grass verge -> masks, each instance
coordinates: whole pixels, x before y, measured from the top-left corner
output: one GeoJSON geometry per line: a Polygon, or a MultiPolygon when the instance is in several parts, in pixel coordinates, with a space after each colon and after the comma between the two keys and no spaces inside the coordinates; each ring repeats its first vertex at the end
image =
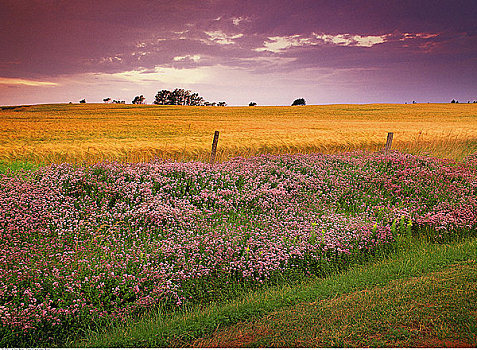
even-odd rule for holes
{"type": "MultiPolygon", "coordinates": [[[[372,299],[366,299],[367,291],[372,290],[367,298],[387,295],[389,302],[370,308],[369,315],[375,315],[357,330],[353,330],[359,320],[350,316],[346,327],[351,333],[342,332],[341,337],[330,337],[327,343],[319,344],[326,346],[367,346],[360,343],[348,342],[347,337],[352,334],[351,340],[365,337],[363,332],[374,332],[381,335],[377,338],[368,337],[368,346],[392,346],[386,340],[400,338],[412,337],[417,328],[398,327],[388,320],[399,312],[394,300],[401,300],[404,304],[403,308],[412,307],[413,298],[398,297],[400,289],[415,289],[414,294],[422,293],[432,296],[434,283],[428,283],[429,276],[454,276],[453,268],[460,271],[461,279],[456,281],[457,290],[445,285],[439,290],[448,292],[445,299],[435,299],[435,313],[416,320],[410,319],[411,325],[416,325],[427,317],[435,317],[437,321],[428,326],[441,327],[442,332],[429,333],[426,328],[417,331],[418,336],[428,334],[444,339],[446,334],[455,332],[456,327],[447,329],[442,328],[448,320],[441,311],[445,309],[445,300],[455,302],[457,306],[467,308],[469,297],[475,299],[475,261],[477,261],[477,239],[474,238],[466,241],[440,245],[419,241],[413,242],[410,247],[399,246],[394,253],[385,259],[360,266],[355,266],[343,273],[337,273],[325,279],[314,278],[297,285],[287,285],[250,293],[245,297],[219,305],[212,303],[204,307],[198,307],[180,312],[170,313],[160,311],[137,320],[131,320],[122,326],[113,328],[102,332],[91,332],[86,338],[66,344],[75,347],[170,347],[215,346],[214,342],[205,340],[215,333],[230,331],[229,327],[243,321],[254,322],[274,313],[283,325],[280,334],[289,333],[289,338],[280,338],[275,335],[232,346],[310,346],[311,344],[294,342],[294,334],[298,334],[291,324],[287,326],[290,311],[315,305],[323,306],[337,304],[336,300],[348,300],[340,310],[344,313],[352,309],[356,317],[362,315],[358,304],[353,304],[353,298],[361,298],[362,305],[370,303],[372,299]],[[392,306],[395,314],[387,310],[385,305],[392,306]],[[393,300],[391,291],[396,292],[393,300]]],[[[449,313],[449,317],[457,319],[457,324],[462,324],[460,334],[467,334],[464,344],[475,344],[475,326],[470,328],[466,315],[449,313]]],[[[306,313],[309,322],[313,322],[316,314],[330,318],[326,314],[316,308],[306,313]]],[[[468,308],[470,317],[474,317],[470,322],[475,322],[475,307],[468,308]]],[[[336,323],[330,323],[331,330],[341,322],[336,316],[336,323]]],[[[312,332],[308,339],[316,339],[312,332]]],[[[329,308],[329,312],[340,312],[329,308]]],[[[400,343],[395,343],[396,346],[405,346],[400,343]]]]}
{"type": "Polygon", "coordinates": [[[391,281],[383,287],[375,287],[341,295],[336,297],[303,303],[276,311],[254,322],[244,322],[216,331],[212,336],[199,339],[192,343],[191,347],[383,347],[475,347],[477,331],[476,320],[477,306],[475,302],[477,295],[477,265],[475,260],[469,260],[446,267],[441,271],[429,273],[416,277],[391,281]]]}
{"type": "Polygon", "coordinates": [[[8,162],[4,161],[0,161],[0,174],[5,174],[10,171],[10,172],[17,173],[23,171],[34,171],[38,169],[38,168],[42,166],[42,163],[35,163],[27,161],[23,161],[17,160],[19,161],[14,161],[8,162]]]}

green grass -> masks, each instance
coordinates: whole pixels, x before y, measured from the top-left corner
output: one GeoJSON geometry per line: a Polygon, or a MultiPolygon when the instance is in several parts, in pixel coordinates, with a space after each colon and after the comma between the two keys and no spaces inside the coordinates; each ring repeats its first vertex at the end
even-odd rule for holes
{"type": "Polygon", "coordinates": [[[477,305],[477,263],[474,259],[450,265],[439,271],[426,273],[418,277],[394,280],[381,287],[376,287],[310,302],[303,302],[295,306],[281,309],[254,322],[246,322],[220,330],[211,337],[200,339],[192,343],[192,347],[370,347],[435,347],[439,346],[464,347],[476,346],[477,325],[476,321],[477,305]]]}
{"type": "Polygon", "coordinates": [[[242,298],[218,305],[216,303],[172,313],[162,310],[136,320],[131,320],[124,325],[97,332],[92,332],[82,340],[70,342],[66,346],[81,347],[181,347],[204,346],[209,340],[214,347],[213,339],[206,340],[213,334],[220,339],[220,332],[230,333],[230,327],[246,321],[235,329],[242,334],[246,333],[254,322],[263,322],[276,319],[278,332],[230,346],[279,346],[283,347],[304,346],[394,346],[407,346],[404,340],[422,336],[423,332],[405,326],[400,328],[388,320],[401,314],[397,305],[402,305],[403,309],[416,302],[413,297],[420,293],[433,294],[433,287],[449,292],[444,300],[433,300],[436,306],[429,322],[425,323],[427,314],[417,315],[417,321],[412,319],[412,325],[424,322],[426,326],[425,331],[443,342],[449,334],[467,344],[475,344],[475,318],[475,293],[477,250],[477,238],[449,244],[431,244],[422,240],[401,242],[394,253],[363,265],[356,265],[341,274],[337,272],[324,279],[313,278],[296,285],[286,285],[252,292],[242,298]],[[364,323],[353,318],[352,314],[361,317],[363,313],[358,304],[340,303],[335,300],[352,300],[361,296],[361,306],[373,296],[378,300],[385,298],[388,302],[378,303],[368,310],[371,317],[364,323]],[[321,343],[314,343],[313,325],[317,316],[328,319],[331,336],[321,343]],[[455,283],[441,287],[426,282],[430,274],[454,275],[448,268],[459,270],[460,279],[455,279],[455,283]],[[325,311],[350,315],[345,327],[342,320],[330,321],[325,311]],[[307,322],[308,326],[303,339],[308,339],[309,343],[297,343],[298,337],[302,338],[296,325],[307,322]],[[290,313],[305,309],[303,319],[290,320],[290,313]],[[406,298],[399,294],[403,285],[411,294],[406,298]],[[380,333],[378,338],[366,336],[366,332],[376,332],[376,326],[380,333]],[[474,318],[467,319],[468,314],[455,312],[464,307],[474,318]],[[451,318],[456,319],[456,325],[443,328],[451,318]],[[448,310],[445,300],[452,301],[454,306],[448,310]],[[439,329],[432,334],[427,331],[433,327],[439,329]],[[408,281],[413,278],[418,278],[418,282],[413,284],[408,281]],[[327,305],[334,305],[341,309],[326,308],[327,305]],[[337,330],[340,326],[346,328],[349,332],[337,330]],[[367,300],[365,291],[372,290],[367,300]],[[466,308],[470,303],[474,309],[466,308]],[[400,300],[402,304],[396,304],[396,300],[400,300]]]}
{"type": "Polygon", "coordinates": [[[5,174],[9,172],[17,173],[23,171],[34,171],[38,169],[43,164],[39,164],[27,161],[18,160],[18,161],[5,162],[0,161],[0,174],[5,174]]]}

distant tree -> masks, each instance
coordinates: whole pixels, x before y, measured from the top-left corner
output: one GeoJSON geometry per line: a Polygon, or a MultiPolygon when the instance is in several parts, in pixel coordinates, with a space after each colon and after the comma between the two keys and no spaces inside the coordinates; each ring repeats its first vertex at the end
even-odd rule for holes
{"type": "Polygon", "coordinates": [[[108,97],[108,98],[103,99],[103,102],[107,103],[111,102],[111,98],[108,97]]]}
{"type": "Polygon", "coordinates": [[[226,102],[218,102],[217,106],[227,106],[226,102]]]}
{"type": "Polygon", "coordinates": [[[161,90],[156,94],[155,99],[153,103],[156,104],[160,105],[164,105],[173,104],[171,103],[170,102],[170,98],[171,92],[168,90],[161,90]]]}
{"type": "MultiPolygon", "coordinates": [[[[181,89],[177,88],[172,91],[166,90],[160,90],[156,95],[153,103],[159,105],[174,105],[197,106],[205,106],[216,105],[215,101],[213,104],[206,101],[197,93],[193,93],[189,90],[181,89]]],[[[220,106],[226,106],[226,102],[220,102],[220,106]]]]}
{"type": "Polygon", "coordinates": [[[304,98],[301,98],[294,100],[292,104],[292,106],[295,106],[306,105],[305,99],[304,98]]]}
{"type": "Polygon", "coordinates": [[[255,106],[258,104],[255,102],[251,102],[250,101],[249,106],[255,106]]]}
{"type": "Polygon", "coordinates": [[[171,92],[171,91],[167,90],[162,90],[157,93],[155,97],[154,104],[165,105],[198,105],[202,99],[197,93],[191,94],[191,90],[179,89],[177,88],[171,92]]]}
{"type": "Polygon", "coordinates": [[[176,88],[172,93],[172,99],[173,105],[186,105],[187,97],[189,94],[190,96],[190,91],[188,90],[176,88]]]}
{"type": "Polygon", "coordinates": [[[80,100],[80,103],[86,103],[86,101],[87,100],[84,99],[80,100]]]}
{"type": "Polygon", "coordinates": [[[456,103],[455,99],[454,99],[450,102],[452,103],[456,103]]]}
{"type": "Polygon", "coordinates": [[[190,97],[190,105],[193,106],[203,106],[205,102],[204,98],[198,95],[200,94],[196,93],[193,93],[190,97]]]}
{"type": "Polygon", "coordinates": [[[145,100],[144,96],[142,95],[138,96],[137,96],[133,99],[132,104],[143,104],[145,100]]]}

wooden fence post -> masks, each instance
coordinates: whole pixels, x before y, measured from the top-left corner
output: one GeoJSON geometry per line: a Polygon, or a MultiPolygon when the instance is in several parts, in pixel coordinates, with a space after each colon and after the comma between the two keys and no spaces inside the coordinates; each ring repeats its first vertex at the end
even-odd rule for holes
{"type": "Polygon", "coordinates": [[[384,152],[385,154],[386,155],[387,155],[391,148],[393,139],[393,132],[388,132],[387,139],[384,152]]]}
{"type": "Polygon", "coordinates": [[[216,152],[219,135],[219,131],[215,131],[214,136],[210,158],[210,164],[213,164],[215,161],[216,156],[216,152]]]}

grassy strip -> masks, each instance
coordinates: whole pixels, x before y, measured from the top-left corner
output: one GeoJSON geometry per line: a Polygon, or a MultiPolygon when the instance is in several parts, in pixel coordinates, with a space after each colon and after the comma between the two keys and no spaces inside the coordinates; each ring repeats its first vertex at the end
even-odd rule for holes
{"type": "Polygon", "coordinates": [[[19,160],[17,161],[6,162],[4,161],[0,161],[0,174],[5,174],[10,171],[11,172],[16,173],[22,171],[34,171],[38,169],[41,165],[42,164],[37,164],[32,162],[19,160]]]}
{"type": "Polygon", "coordinates": [[[470,260],[447,267],[443,270],[408,279],[393,280],[383,287],[363,290],[333,298],[299,304],[295,306],[279,310],[254,322],[246,322],[214,332],[211,337],[194,341],[191,347],[362,347],[471,347],[477,345],[477,325],[476,321],[477,307],[477,260],[470,260]]]}
{"type": "Polygon", "coordinates": [[[187,346],[196,339],[206,336],[223,327],[232,325],[245,320],[255,320],[279,309],[307,302],[313,302],[363,290],[383,286],[394,280],[411,278],[438,271],[458,262],[477,259],[477,240],[473,239],[464,242],[443,245],[431,244],[424,242],[414,242],[408,249],[399,249],[387,259],[361,266],[356,266],[341,274],[336,274],[324,279],[313,279],[298,285],[277,287],[252,293],[242,299],[219,305],[213,303],[205,307],[174,313],[158,312],[138,320],[132,320],[124,325],[101,333],[91,333],[87,338],[75,343],[68,344],[68,346],[79,347],[172,347],[187,346]]]}

